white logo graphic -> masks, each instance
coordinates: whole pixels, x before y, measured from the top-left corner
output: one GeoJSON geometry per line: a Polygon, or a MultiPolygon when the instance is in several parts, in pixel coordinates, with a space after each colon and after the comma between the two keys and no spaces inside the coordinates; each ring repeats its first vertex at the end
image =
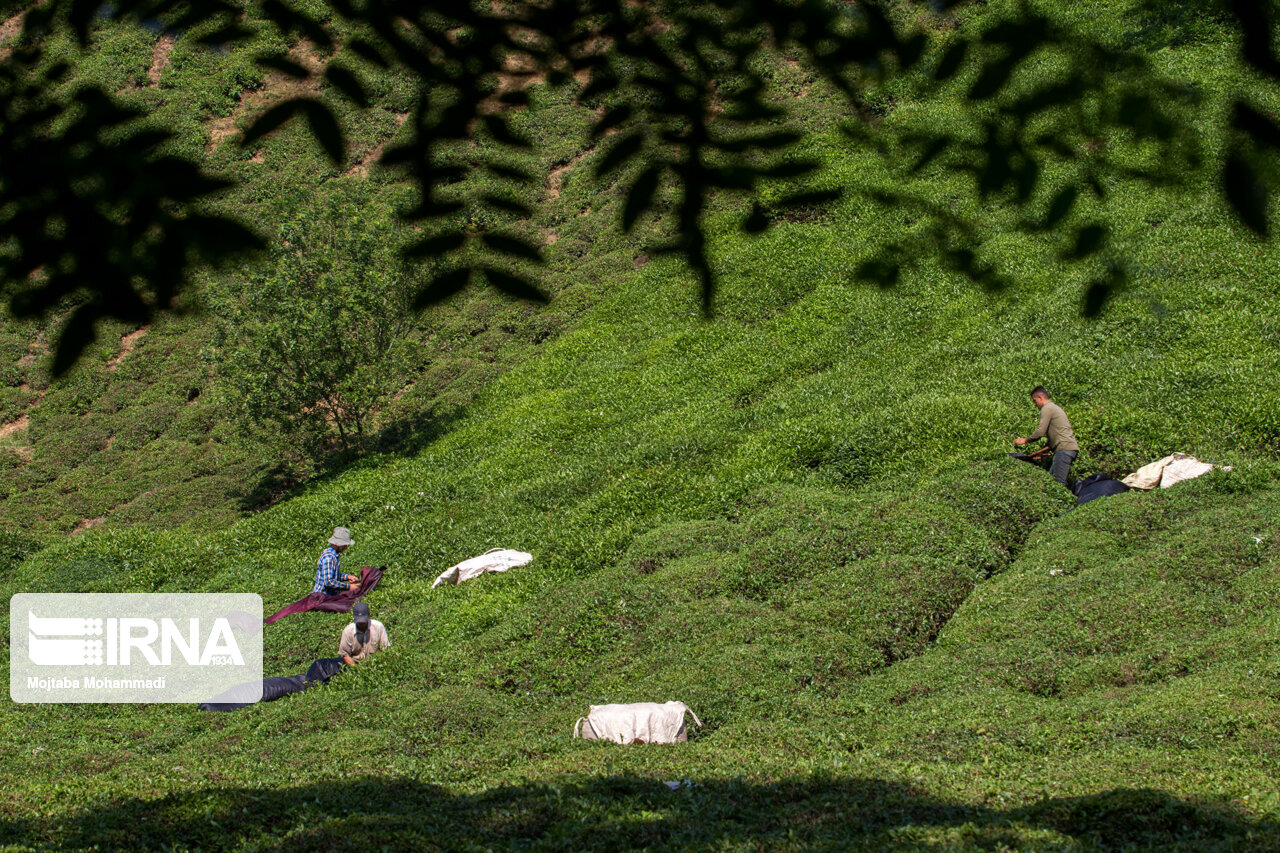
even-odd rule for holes
{"type": "Polygon", "coordinates": [[[85,637],[100,637],[103,631],[103,620],[94,618],[69,618],[61,617],[41,618],[29,612],[28,616],[29,644],[28,655],[31,662],[39,666],[93,665],[103,663],[103,644],[101,639],[71,639],[85,637]]]}
{"type": "MultiPolygon", "coordinates": [[[[243,658],[233,636],[227,618],[216,618],[206,641],[200,644],[200,621],[191,618],[185,636],[173,619],[128,618],[106,618],[106,666],[130,666],[135,650],[151,665],[171,666],[175,648],[188,665],[233,664],[243,665],[243,658]],[[158,654],[155,645],[158,638],[160,645],[158,654]]],[[[29,644],[28,657],[37,666],[100,665],[104,663],[103,639],[69,639],[69,637],[97,637],[103,634],[103,618],[40,617],[28,611],[29,644]]]]}

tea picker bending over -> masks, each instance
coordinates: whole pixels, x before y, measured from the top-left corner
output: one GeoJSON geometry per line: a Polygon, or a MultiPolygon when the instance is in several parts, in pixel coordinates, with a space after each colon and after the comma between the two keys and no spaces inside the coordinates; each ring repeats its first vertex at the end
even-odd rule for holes
{"type": "Polygon", "coordinates": [[[1063,409],[1051,401],[1046,389],[1042,386],[1036,386],[1030,393],[1033,404],[1041,411],[1037,429],[1031,436],[1016,438],[1013,443],[1020,447],[1043,438],[1047,438],[1047,445],[1053,454],[1051,463],[1048,467],[1051,474],[1061,485],[1067,486],[1071,467],[1078,455],[1078,446],[1072,427],[1063,409]]]}

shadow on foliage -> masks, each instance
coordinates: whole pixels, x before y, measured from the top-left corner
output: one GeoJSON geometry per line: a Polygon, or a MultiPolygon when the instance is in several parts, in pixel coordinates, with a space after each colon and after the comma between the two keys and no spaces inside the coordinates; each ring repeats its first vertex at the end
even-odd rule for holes
{"type": "Polygon", "coordinates": [[[1140,5],[1127,11],[1124,18],[1134,27],[1126,32],[1122,40],[1123,47],[1147,50],[1157,50],[1204,42],[1214,37],[1216,28],[1230,25],[1231,17],[1226,3],[1221,0],[1183,0],[1177,3],[1162,2],[1162,0],[1145,0],[1140,5]]]}
{"type": "Polygon", "coordinates": [[[320,455],[316,460],[317,471],[311,476],[301,475],[295,463],[287,461],[258,468],[256,481],[237,496],[240,511],[256,512],[266,509],[304,487],[309,488],[331,480],[371,457],[414,456],[446,433],[452,424],[466,414],[467,408],[463,405],[443,415],[421,413],[389,424],[367,439],[366,449],[337,450],[320,455]]]}
{"type": "MultiPolygon", "coordinates": [[[[374,70],[405,75],[416,92],[403,143],[386,148],[378,161],[411,181],[419,199],[401,215],[423,234],[406,252],[434,270],[416,289],[415,308],[437,303],[478,282],[515,297],[544,303],[541,242],[524,229],[539,178],[525,163],[535,144],[512,119],[531,102],[531,84],[576,85],[576,101],[595,112],[596,177],[625,195],[620,224],[627,231],[647,215],[669,218],[675,237],[649,249],[681,255],[700,279],[704,309],[710,314],[716,284],[705,217],[713,197],[738,196],[750,210],[738,225],[758,234],[790,211],[821,208],[847,194],[860,194],[905,220],[899,232],[870,251],[855,277],[889,287],[922,258],[933,258],[991,291],[1009,278],[983,250],[992,211],[1011,210],[1026,233],[1060,235],[1059,261],[1080,271],[1083,314],[1094,317],[1129,280],[1123,250],[1100,215],[1104,195],[1120,179],[1158,186],[1217,178],[1227,207],[1256,235],[1270,233],[1270,202],[1280,185],[1280,127],[1266,101],[1280,77],[1275,4],[1257,0],[1196,0],[1139,6],[1133,40],[1117,47],[1029,3],[994,4],[978,24],[962,25],[949,9],[980,4],[946,0],[879,2],[525,0],[476,5],[472,0],[336,2],[315,7],[270,0],[234,4],[221,0],[44,0],[25,13],[18,48],[0,62],[0,290],[19,317],[68,310],[53,362],[59,375],[77,360],[104,316],[138,324],[171,305],[196,261],[212,264],[257,248],[261,240],[243,225],[201,211],[227,181],[204,173],[202,159],[164,154],[172,132],[147,126],[141,113],[94,86],[68,91],[69,63],[48,61],[40,51],[59,32],[73,32],[87,48],[101,16],[170,32],[217,50],[246,45],[264,34],[290,45],[302,36],[333,59],[318,76],[325,97],[288,98],[255,117],[239,144],[247,147],[298,118],[339,168],[347,163],[350,145],[332,99],[366,109],[374,70]],[[794,55],[841,94],[851,109],[846,128],[856,144],[876,147],[899,174],[887,189],[832,185],[796,128],[761,60],[794,55]],[[1163,40],[1190,39],[1219,25],[1239,33],[1241,57],[1257,84],[1232,88],[1233,109],[1222,115],[1150,62],[1147,53],[1163,40]],[[874,105],[903,95],[954,109],[921,126],[881,124],[874,105]],[[977,213],[910,181],[928,167],[964,177],[977,213]],[[1218,125],[1226,134],[1226,154],[1220,164],[1201,143],[1218,125]],[[466,213],[471,207],[487,212],[483,227],[466,213]]],[[[259,69],[305,79],[314,73],[278,51],[253,57],[259,69]]]]}
{"type": "Polygon", "coordinates": [[[1047,799],[1033,806],[1005,810],[943,802],[902,783],[873,779],[812,779],[765,784],[720,780],[687,784],[673,791],[659,782],[631,777],[616,777],[549,785],[510,786],[467,795],[409,780],[375,778],[300,786],[281,790],[213,788],[172,795],[156,800],[118,799],[71,816],[0,822],[0,840],[45,849],[234,848],[267,840],[281,849],[380,849],[533,847],[552,849],[616,849],[642,847],[868,849],[916,847],[959,842],[978,848],[1015,848],[1024,842],[1043,845],[1045,830],[1067,836],[1061,841],[1108,849],[1132,846],[1165,849],[1275,849],[1280,843],[1280,826],[1273,822],[1252,822],[1223,804],[1189,802],[1160,791],[1118,789],[1084,797],[1047,799]]]}
{"type": "MultiPolygon", "coordinates": [[[[861,193],[907,222],[897,235],[872,250],[856,277],[890,287],[920,258],[932,257],[990,290],[1008,278],[981,250],[991,210],[1011,207],[1026,232],[1061,234],[1060,261],[1077,266],[1085,283],[1081,312],[1092,317],[1128,279],[1123,259],[1097,209],[1117,178],[1158,185],[1216,175],[1228,207],[1259,236],[1269,234],[1269,202],[1279,184],[1280,127],[1258,92],[1280,79],[1274,4],[1256,0],[1207,0],[1140,7],[1136,42],[1116,48],[1027,3],[1001,4],[972,27],[949,15],[957,0],[870,2],[548,0],[477,4],[470,0],[335,2],[317,7],[265,0],[234,4],[221,0],[46,0],[26,12],[17,50],[0,60],[0,233],[11,249],[0,253],[0,291],[22,317],[69,310],[54,358],[58,374],[77,360],[103,316],[140,324],[172,303],[194,262],[215,263],[261,245],[245,226],[200,211],[227,182],[204,172],[201,160],[162,153],[173,135],[95,87],[66,92],[69,63],[46,61],[40,50],[58,32],[72,32],[86,48],[102,16],[170,32],[221,51],[267,34],[288,45],[303,37],[332,58],[318,74],[326,97],[285,99],[256,117],[240,141],[246,147],[297,118],[339,167],[347,164],[349,144],[332,99],[366,109],[374,70],[406,75],[417,92],[403,143],[385,149],[379,163],[399,170],[417,189],[418,201],[402,215],[424,234],[407,252],[435,270],[417,287],[416,308],[436,303],[477,282],[521,299],[547,301],[536,274],[544,261],[541,244],[523,228],[539,177],[524,164],[535,144],[513,120],[536,82],[577,86],[576,101],[595,111],[596,176],[625,195],[620,225],[628,231],[645,215],[668,217],[676,237],[650,249],[681,255],[700,279],[704,308],[710,313],[715,287],[705,215],[713,197],[734,194],[749,207],[740,229],[757,234],[790,210],[820,208],[847,193],[861,193]],[[898,186],[873,191],[824,181],[761,59],[795,54],[851,106],[850,136],[877,147],[900,172],[898,186]],[[1191,92],[1147,62],[1150,40],[1192,38],[1209,20],[1239,32],[1242,58],[1261,85],[1233,93],[1233,110],[1209,119],[1191,92]],[[905,184],[928,166],[963,175],[981,212],[971,216],[905,184]],[[872,105],[903,93],[956,107],[929,126],[882,126],[872,105]],[[1221,165],[1201,151],[1205,119],[1226,125],[1227,153],[1221,165]],[[470,205],[488,213],[483,228],[467,215],[470,205]],[[760,191],[786,185],[780,196],[760,191]]],[[[314,73],[278,51],[253,57],[259,69],[304,79],[314,73]]]]}

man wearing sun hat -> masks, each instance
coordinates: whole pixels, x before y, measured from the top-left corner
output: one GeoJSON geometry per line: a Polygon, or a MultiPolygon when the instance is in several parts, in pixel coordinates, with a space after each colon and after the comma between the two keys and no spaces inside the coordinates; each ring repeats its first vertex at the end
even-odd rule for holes
{"type": "Polygon", "coordinates": [[[353,542],[349,529],[337,526],[328,541],[329,547],[324,550],[319,559],[313,593],[336,594],[349,590],[357,590],[359,578],[353,575],[340,573],[340,556],[353,542]]]}

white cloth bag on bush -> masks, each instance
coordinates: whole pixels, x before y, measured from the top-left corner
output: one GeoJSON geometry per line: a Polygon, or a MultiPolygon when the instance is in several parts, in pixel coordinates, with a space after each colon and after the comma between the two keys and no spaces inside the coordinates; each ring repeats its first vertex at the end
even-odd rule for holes
{"type": "Polygon", "coordinates": [[[609,740],[620,744],[641,743],[669,743],[686,742],[685,713],[691,714],[697,727],[702,725],[696,714],[682,702],[671,701],[666,703],[648,703],[591,705],[587,717],[579,718],[572,732],[574,738],[609,740]]]}
{"type": "Polygon", "coordinates": [[[533,559],[531,554],[510,549],[494,548],[477,557],[471,558],[447,569],[433,581],[432,588],[448,583],[456,585],[489,572],[504,572],[511,568],[525,565],[533,559]]]}
{"type": "MultiPolygon", "coordinates": [[[[1132,489],[1149,490],[1169,487],[1183,481],[1196,478],[1210,472],[1217,467],[1181,453],[1175,453],[1142,467],[1121,481],[1132,489]]],[[[1230,470],[1229,466],[1221,470],[1230,470]]]]}

